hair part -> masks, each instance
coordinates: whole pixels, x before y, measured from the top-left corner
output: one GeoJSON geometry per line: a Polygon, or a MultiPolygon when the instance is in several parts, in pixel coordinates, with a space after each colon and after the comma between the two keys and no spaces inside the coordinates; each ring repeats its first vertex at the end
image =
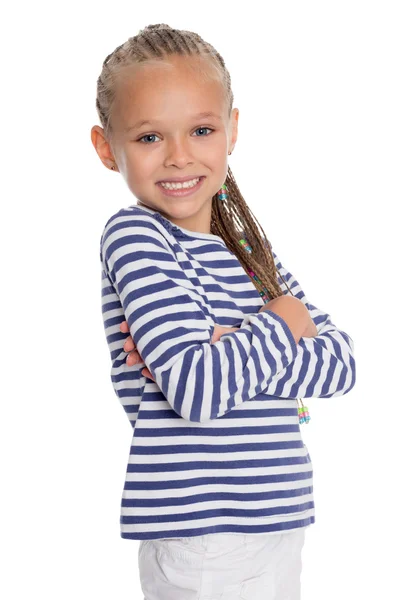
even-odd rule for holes
{"type": "MultiPolygon", "coordinates": [[[[168,57],[176,55],[204,58],[204,64],[202,60],[193,62],[193,68],[204,78],[218,78],[224,87],[229,116],[231,114],[233,103],[233,95],[231,87],[231,78],[222,57],[211,44],[205,41],[196,32],[174,29],[165,23],[148,26],[119,46],[104,59],[101,73],[97,81],[96,109],[107,139],[112,139],[111,117],[115,101],[119,81],[127,76],[132,77],[132,67],[164,64],[169,67],[168,57]]],[[[221,237],[230,251],[235,254],[259,293],[267,287],[269,300],[284,295],[277,278],[279,272],[276,267],[270,244],[262,227],[243,198],[229,166],[225,182],[228,199],[220,200],[217,192],[212,199],[212,209],[210,229],[212,233],[221,237]],[[238,241],[244,237],[253,250],[249,253],[238,241]],[[248,271],[253,271],[261,281],[256,281],[249,275],[248,271]]],[[[283,283],[288,287],[285,280],[281,278],[283,283]]]]}

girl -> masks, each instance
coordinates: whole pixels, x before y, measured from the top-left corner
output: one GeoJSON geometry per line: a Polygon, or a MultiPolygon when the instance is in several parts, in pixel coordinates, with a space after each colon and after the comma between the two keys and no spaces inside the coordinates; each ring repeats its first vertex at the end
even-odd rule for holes
{"type": "Polygon", "coordinates": [[[106,222],[100,244],[104,325],[112,361],[111,378],[116,393],[132,425],[132,441],[122,497],[120,525],[122,538],[139,540],[139,573],[145,600],[234,599],[293,600],[300,598],[301,553],[305,529],[314,523],[313,475],[311,459],[300,432],[297,398],[342,396],[355,385],[354,341],[332,323],[330,316],[309,303],[297,280],[282,266],[263,230],[243,198],[227,162],[237,140],[239,109],[232,109],[233,98],[228,71],[220,54],[197,34],[163,25],[149,25],[106,57],[98,83],[96,105],[101,125],[92,127],[91,140],[104,166],[120,173],[138,202],[118,211],[106,222]]]}

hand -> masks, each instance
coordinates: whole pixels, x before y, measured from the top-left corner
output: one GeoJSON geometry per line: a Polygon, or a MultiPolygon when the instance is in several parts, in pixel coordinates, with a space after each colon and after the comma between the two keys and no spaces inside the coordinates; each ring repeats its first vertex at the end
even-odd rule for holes
{"type": "Polygon", "coordinates": [[[259,312],[266,311],[270,311],[281,317],[289,328],[297,345],[309,323],[310,317],[307,307],[305,305],[301,300],[294,296],[285,294],[270,301],[260,308],[259,312]]]}
{"type": "MultiPolygon", "coordinates": [[[[120,324],[120,329],[122,333],[129,333],[129,335],[126,340],[123,346],[125,352],[129,352],[125,363],[129,366],[132,366],[137,363],[144,362],[140,354],[136,348],[132,337],[130,333],[129,327],[126,320],[120,324]]],[[[151,379],[155,381],[150,371],[146,367],[141,370],[142,375],[151,379]]]]}
{"type": "Polygon", "coordinates": [[[288,296],[280,296],[271,300],[270,300],[260,308],[258,312],[260,313],[266,310],[271,310],[277,303],[281,302],[281,299],[286,297],[288,296]]]}
{"type": "Polygon", "coordinates": [[[303,333],[302,337],[314,337],[318,335],[318,332],[314,322],[310,316],[309,322],[306,329],[303,333]]]}
{"type": "MultiPolygon", "coordinates": [[[[301,312],[306,320],[306,326],[301,336],[298,331],[295,337],[314,337],[318,335],[317,329],[306,306],[301,301],[295,297],[285,295],[271,300],[260,309],[259,312],[266,310],[271,310],[281,315],[284,319],[291,313],[286,310],[292,311],[292,307],[301,304],[301,312]],[[282,301],[288,304],[286,308],[281,303],[279,310],[275,310],[278,305],[282,301]],[[292,299],[296,301],[293,306],[292,300],[292,299]],[[285,300],[285,299],[289,299],[289,303],[285,300]]],[[[298,325],[300,326],[300,321],[298,321],[298,325]]],[[[296,341],[298,343],[297,338],[296,341]]]]}
{"type": "Polygon", "coordinates": [[[234,332],[240,328],[236,327],[232,327],[234,328],[219,326],[220,325],[215,325],[214,331],[213,335],[211,339],[211,344],[212,344],[220,340],[220,337],[225,334],[234,332]]]}

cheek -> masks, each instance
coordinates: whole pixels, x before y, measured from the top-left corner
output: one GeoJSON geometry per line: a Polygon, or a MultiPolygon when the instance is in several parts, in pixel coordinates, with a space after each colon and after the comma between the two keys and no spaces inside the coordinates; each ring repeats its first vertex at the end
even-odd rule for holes
{"type": "Polygon", "coordinates": [[[150,156],[150,153],[147,153],[135,151],[131,151],[127,157],[127,168],[129,179],[137,185],[143,185],[151,178],[157,165],[157,162],[154,156],[150,156]]]}
{"type": "Polygon", "coordinates": [[[207,149],[207,153],[208,159],[212,161],[214,164],[218,164],[222,167],[227,163],[228,155],[228,149],[225,140],[221,140],[220,143],[211,146],[207,149]]]}

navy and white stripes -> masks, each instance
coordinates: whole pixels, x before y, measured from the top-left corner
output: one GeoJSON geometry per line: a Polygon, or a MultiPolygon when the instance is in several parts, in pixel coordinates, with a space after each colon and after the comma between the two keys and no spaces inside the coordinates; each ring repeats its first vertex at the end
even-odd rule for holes
{"type": "MultiPolygon", "coordinates": [[[[131,451],[121,505],[121,537],[136,539],[189,536],[217,532],[276,532],[306,526],[315,521],[312,491],[312,466],[308,452],[302,441],[298,422],[296,397],[344,395],[353,387],[356,378],[352,339],[333,325],[329,316],[309,303],[296,280],[281,264],[274,252],[276,264],[292,292],[307,306],[318,330],[316,338],[301,338],[297,345],[284,319],[267,310],[258,314],[263,302],[234,254],[229,251],[220,237],[179,228],[148,207],[132,206],[121,210],[108,220],[101,239],[100,255],[102,266],[102,305],[105,331],[112,361],[111,374],[114,389],[133,427],[131,451]],[[141,376],[142,363],[128,368],[123,347],[126,336],[118,330],[122,320],[127,320],[135,344],[156,382],[141,376]],[[240,328],[235,333],[225,335],[217,342],[210,344],[215,324],[240,328]]],[[[282,280],[282,291],[289,294],[282,280]]]]}

